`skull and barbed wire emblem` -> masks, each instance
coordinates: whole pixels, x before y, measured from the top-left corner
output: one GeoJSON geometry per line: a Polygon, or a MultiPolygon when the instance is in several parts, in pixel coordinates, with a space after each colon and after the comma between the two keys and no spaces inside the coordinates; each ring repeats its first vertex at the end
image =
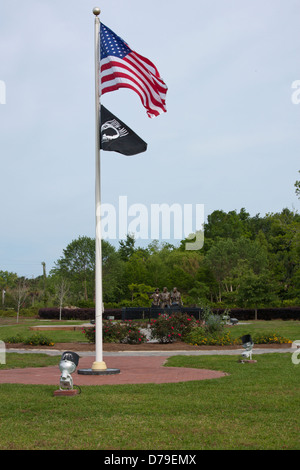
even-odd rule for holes
{"type": "Polygon", "coordinates": [[[101,130],[102,140],[103,143],[123,137],[124,137],[130,133],[115,119],[112,120],[108,121],[107,121],[101,126],[101,130]]]}

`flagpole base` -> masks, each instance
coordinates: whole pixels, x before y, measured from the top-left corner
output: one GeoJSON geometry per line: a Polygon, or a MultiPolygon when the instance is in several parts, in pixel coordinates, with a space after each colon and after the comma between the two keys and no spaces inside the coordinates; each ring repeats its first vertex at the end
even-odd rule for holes
{"type": "Polygon", "coordinates": [[[106,370],[107,368],[106,363],[103,361],[97,361],[93,362],[92,366],[92,370],[106,370]]]}
{"type": "Polygon", "coordinates": [[[77,373],[81,375],[109,375],[116,374],[120,373],[120,369],[113,369],[109,368],[103,369],[96,369],[90,368],[88,369],[81,369],[77,370],[77,373]]]}

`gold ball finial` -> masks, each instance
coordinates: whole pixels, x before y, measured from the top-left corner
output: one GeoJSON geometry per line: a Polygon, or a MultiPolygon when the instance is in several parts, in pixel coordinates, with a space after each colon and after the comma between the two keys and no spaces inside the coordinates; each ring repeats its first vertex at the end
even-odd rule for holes
{"type": "Polygon", "coordinates": [[[99,7],[95,7],[93,10],[94,15],[97,16],[99,15],[101,11],[99,7]]]}

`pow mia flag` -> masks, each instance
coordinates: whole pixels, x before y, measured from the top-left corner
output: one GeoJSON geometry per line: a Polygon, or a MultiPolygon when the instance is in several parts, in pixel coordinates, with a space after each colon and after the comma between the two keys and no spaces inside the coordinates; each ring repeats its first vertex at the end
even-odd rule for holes
{"type": "Polygon", "coordinates": [[[126,125],[121,120],[115,116],[102,105],[101,106],[101,113],[100,136],[100,148],[106,151],[114,151],[129,156],[144,152],[147,148],[147,143],[145,142],[126,125]]]}

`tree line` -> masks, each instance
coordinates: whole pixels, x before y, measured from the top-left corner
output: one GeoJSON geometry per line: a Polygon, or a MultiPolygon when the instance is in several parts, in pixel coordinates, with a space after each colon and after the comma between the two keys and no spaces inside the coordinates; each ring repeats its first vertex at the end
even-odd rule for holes
{"type": "MultiPolygon", "coordinates": [[[[204,246],[199,250],[186,250],[184,245],[191,240],[182,240],[178,247],[168,243],[160,243],[156,240],[150,242],[146,248],[137,247],[133,234],[128,234],[125,240],[121,240],[117,248],[107,241],[102,239],[103,300],[106,308],[129,306],[149,306],[151,302],[149,294],[157,288],[161,290],[166,286],[170,292],[176,286],[180,292],[185,306],[215,306],[224,307],[291,306],[300,305],[300,214],[285,208],[279,213],[251,216],[243,207],[239,212],[216,210],[209,215],[203,229],[204,233],[204,246]]],[[[13,307],[19,311],[21,306],[65,306],[90,307],[94,306],[95,284],[95,239],[84,236],[70,242],[47,275],[44,262],[43,274],[34,279],[19,278],[16,274],[0,271],[0,288],[2,292],[2,308],[13,307]]]]}

